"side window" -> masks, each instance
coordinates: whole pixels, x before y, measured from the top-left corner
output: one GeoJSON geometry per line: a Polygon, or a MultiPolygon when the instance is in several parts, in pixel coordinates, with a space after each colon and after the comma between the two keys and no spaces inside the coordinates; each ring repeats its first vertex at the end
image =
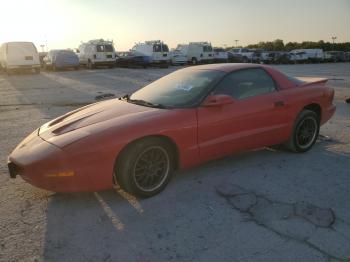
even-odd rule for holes
{"type": "Polygon", "coordinates": [[[245,69],[234,72],[226,76],[218,85],[214,90],[214,94],[222,94],[229,95],[236,99],[243,99],[264,94],[276,91],[275,83],[271,77],[262,69],[258,68],[254,68],[252,69],[245,69]]]}

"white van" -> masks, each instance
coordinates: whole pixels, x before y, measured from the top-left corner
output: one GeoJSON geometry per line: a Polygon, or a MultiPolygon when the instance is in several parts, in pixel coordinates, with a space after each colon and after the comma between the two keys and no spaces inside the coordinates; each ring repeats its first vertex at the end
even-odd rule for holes
{"type": "Polygon", "coordinates": [[[117,56],[116,55],[115,49],[113,45],[113,41],[106,40],[100,39],[91,40],[86,43],[82,43],[79,47],[77,51],[77,56],[78,54],[80,64],[87,66],[90,70],[98,66],[108,66],[112,69],[115,65],[117,56]]]}
{"type": "Polygon", "coordinates": [[[228,53],[222,48],[216,47],[218,48],[214,48],[214,62],[219,63],[227,63],[228,61],[228,53]]]}
{"type": "Polygon", "coordinates": [[[322,49],[296,49],[289,52],[291,61],[296,62],[320,62],[324,60],[324,53],[322,49]]]}
{"type": "Polygon", "coordinates": [[[2,44],[0,48],[0,61],[1,67],[5,69],[6,72],[9,72],[13,70],[24,69],[34,69],[36,73],[40,73],[40,66],[41,68],[40,62],[39,55],[35,46],[32,42],[8,42],[2,44]]]}
{"type": "Polygon", "coordinates": [[[166,45],[163,41],[159,40],[154,40],[150,41],[147,41],[143,43],[139,43],[135,44],[133,48],[131,50],[132,53],[136,55],[141,55],[150,57],[151,61],[152,64],[164,67],[168,67],[168,66],[170,62],[171,58],[169,54],[169,50],[168,45],[166,45]]]}
{"type": "Polygon", "coordinates": [[[210,63],[214,62],[214,54],[213,49],[210,43],[206,42],[191,42],[188,44],[182,44],[178,45],[176,49],[178,50],[182,53],[187,56],[187,58],[188,62],[193,63],[191,64],[204,63],[210,63]]]}

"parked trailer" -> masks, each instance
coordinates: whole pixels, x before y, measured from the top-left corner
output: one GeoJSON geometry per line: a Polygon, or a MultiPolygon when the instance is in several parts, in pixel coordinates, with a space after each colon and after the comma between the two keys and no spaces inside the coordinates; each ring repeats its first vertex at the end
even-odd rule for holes
{"type": "Polygon", "coordinates": [[[316,62],[323,62],[324,60],[324,53],[322,49],[298,49],[290,51],[290,57],[291,61],[295,63],[316,62]]]}
{"type": "Polygon", "coordinates": [[[191,42],[188,44],[182,44],[178,45],[176,49],[180,51],[183,54],[187,56],[187,61],[192,64],[205,63],[213,63],[214,61],[214,54],[213,49],[210,43],[208,42],[191,42]]]}
{"type": "Polygon", "coordinates": [[[114,46],[113,41],[106,40],[100,39],[92,40],[87,42],[80,45],[77,51],[78,56],[80,64],[87,66],[90,70],[98,66],[108,66],[111,68],[115,66],[116,60],[116,54],[114,46]]]}
{"type": "Polygon", "coordinates": [[[41,65],[40,62],[39,55],[35,46],[32,42],[8,42],[2,44],[0,48],[0,62],[1,66],[6,72],[10,72],[15,70],[24,69],[34,69],[36,73],[39,73],[41,65]]]}
{"type": "Polygon", "coordinates": [[[235,48],[230,51],[235,58],[240,60],[240,62],[246,63],[251,62],[253,61],[253,57],[255,53],[255,50],[250,49],[246,48],[235,48]]]}
{"type": "Polygon", "coordinates": [[[163,67],[168,67],[170,62],[171,58],[169,54],[169,49],[167,44],[160,40],[153,40],[149,41],[145,41],[144,43],[139,43],[135,44],[133,48],[131,50],[132,53],[138,56],[140,55],[147,56],[151,57],[151,63],[158,66],[163,67]]]}
{"type": "Polygon", "coordinates": [[[325,61],[328,62],[343,62],[347,61],[346,53],[342,51],[326,51],[324,57],[325,61]]]}

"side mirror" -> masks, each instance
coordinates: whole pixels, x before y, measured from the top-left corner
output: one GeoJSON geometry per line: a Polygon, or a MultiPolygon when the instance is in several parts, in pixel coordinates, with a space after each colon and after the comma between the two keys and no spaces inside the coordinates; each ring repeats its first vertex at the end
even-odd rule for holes
{"type": "Polygon", "coordinates": [[[217,107],[228,104],[231,104],[235,101],[230,97],[232,96],[224,95],[210,95],[203,101],[202,106],[205,107],[217,107]]]}

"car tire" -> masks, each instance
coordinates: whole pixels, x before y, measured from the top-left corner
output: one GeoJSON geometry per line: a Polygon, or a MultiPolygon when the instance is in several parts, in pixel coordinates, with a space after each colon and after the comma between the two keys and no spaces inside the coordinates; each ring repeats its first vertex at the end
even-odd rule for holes
{"type": "Polygon", "coordinates": [[[73,68],[76,70],[77,72],[80,68],[80,66],[77,66],[73,68]]]}
{"type": "Polygon", "coordinates": [[[116,180],[120,187],[131,194],[144,198],[154,196],[163,190],[170,180],[174,171],[174,153],[171,146],[167,142],[160,138],[146,138],[133,143],[126,148],[116,162],[115,175],[116,180]]]}
{"type": "Polygon", "coordinates": [[[197,65],[198,63],[197,59],[194,57],[191,59],[191,64],[193,65],[197,65]]]}
{"type": "Polygon", "coordinates": [[[290,151],[298,153],[302,153],[310,150],[315,143],[317,139],[319,132],[320,125],[319,121],[319,117],[314,111],[308,110],[303,110],[298,116],[294,124],[291,136],[285,145],[290,151]]]}
{"type": "Polygon", "coordinates": [[[36,74],[40,74],[40,70],[41,72],[40,68],[36,68],[35,71],[36,74]]]}
{"type": "Polygon", "coordinates": [[[93,63],[89,60],[87,64],[88,69],[94,69],[94,67],[95,67],[93,63]]]}

